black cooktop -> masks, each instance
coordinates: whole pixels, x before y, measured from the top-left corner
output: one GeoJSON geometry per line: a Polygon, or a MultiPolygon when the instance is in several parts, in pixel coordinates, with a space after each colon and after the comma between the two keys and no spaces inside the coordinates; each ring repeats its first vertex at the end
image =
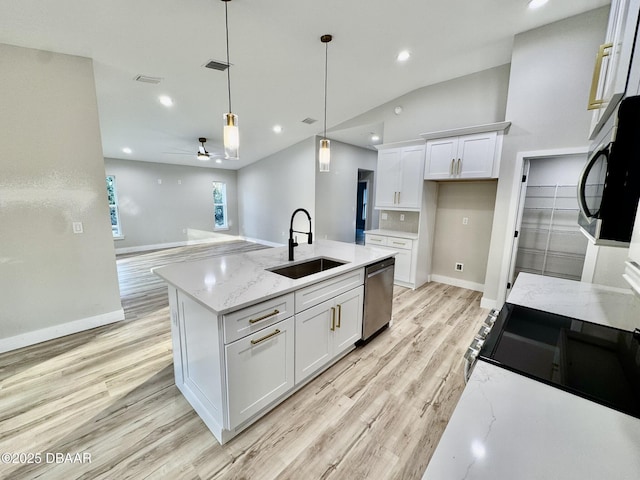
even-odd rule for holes
{"type": "Polygon", "coordinates": [[[516,305],[505,303],[480,352],[479,358],[492,363],[636,417],[640,419],[640,331],[631,332],[516,305]]]}

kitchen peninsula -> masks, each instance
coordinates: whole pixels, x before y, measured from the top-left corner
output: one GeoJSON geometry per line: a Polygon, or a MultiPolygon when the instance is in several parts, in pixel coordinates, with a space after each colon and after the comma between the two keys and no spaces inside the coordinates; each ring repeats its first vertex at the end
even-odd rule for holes
{"type": "MultiPolygon", "coordinates": [[[[349,352],[362,335],[362,325],[365,267],[396,254],[388,249],[323,240],[302,245],[295,248],[296,261],[288,262],[288,248],[282,247],[199,261],[178,263],[155,268],[153,272],[168,283],[175,379],[177,386],[220,443],[225,443],[349,352]],[[313,260],[320,271],[293,278],[274,272],[280,267],[310,265],[313,260]]],[[[301,273],[285,272],[289,276],[297,276],[301,273]]]]}

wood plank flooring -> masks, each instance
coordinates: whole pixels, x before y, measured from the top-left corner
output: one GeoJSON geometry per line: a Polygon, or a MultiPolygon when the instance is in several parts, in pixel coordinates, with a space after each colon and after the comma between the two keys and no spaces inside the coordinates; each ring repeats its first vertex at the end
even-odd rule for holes
{"type": "Polygon", "coordinates": [[[0,478],[5,479],[296,479],[375,479],[420,479],[463,389],[462,355],[487,312],[479,307],[481,293],[432,282],[415,291],[395,286],[393,325],[363,347],[359,347],[229,443],[221,447],[174,385],[167,292],[164,284],[149,272],[151,266],[259,249],[260,245],[236,241],[213,245],[192,246],[119,257],[117,263],[125,321],[0,355],[0,452],[42,453],[41,464],[0,463],[0,478]],[[72,454],[89,452],[91,463],[50,463],[55,453],[72,454]]]}

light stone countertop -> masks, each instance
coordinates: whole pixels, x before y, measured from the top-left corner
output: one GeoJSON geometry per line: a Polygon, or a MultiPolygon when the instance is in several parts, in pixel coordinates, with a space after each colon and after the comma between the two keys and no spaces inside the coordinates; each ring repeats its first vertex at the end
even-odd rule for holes
{"type": "Polygon", "coordinates": [[[302,243],[294,249],[294,262],[288,262],[288,247],[279,247],[203,260],[182,262],[154,268],[153,272],[170,284],[176,287],[216,314],[225,314],[268,299],[276,297],[314,283],[345,273],[393,256],[395,252],[373,246],[364,246],[327,240],[315,240],[312,245],[302,243]],[[297,263],[320,256],[348,262],[332,269],[298,279],[291,279],[266,270],[270,268],[297,263]]]}
{"type": "Polygon", "coordinates": [[[404,232],[400,231],[381,229],[376,229],[372,230],[368,230],[363,232],[366,234],[381,235],[386,236],[390,236],[395,237],[412,239],[414,240],[419,238],[419,234],[417,233],[404,232]]]}
{"type": "MultiPolygon", "coordinates": [[[[522,480],[554,479],[571,480],[598,479],[635,480],[639,478],[640,466],[640,419],[633,417],[564,391],[480,360],[476,365],[424,475],[422,480],[466,479],[473,480],[517,479],[522,480]]],[[[625,293],[618,289],[554,278],[520,273],[507,301],[512,303],[628,330],[640,326],[640,303],[631,292],[625,293]]]]}

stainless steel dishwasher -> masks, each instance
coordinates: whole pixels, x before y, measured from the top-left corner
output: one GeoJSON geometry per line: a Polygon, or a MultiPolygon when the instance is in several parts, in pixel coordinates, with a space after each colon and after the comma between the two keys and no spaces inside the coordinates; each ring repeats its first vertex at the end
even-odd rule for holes
{"type": "Polygon", "coordinates": [[[362,339],[366,340],[390,322],[392,313],[393,287],[395,263],[395,258],[391,257],[371,265],[365,268],[364,301],[363,332],[362,339]]]}

